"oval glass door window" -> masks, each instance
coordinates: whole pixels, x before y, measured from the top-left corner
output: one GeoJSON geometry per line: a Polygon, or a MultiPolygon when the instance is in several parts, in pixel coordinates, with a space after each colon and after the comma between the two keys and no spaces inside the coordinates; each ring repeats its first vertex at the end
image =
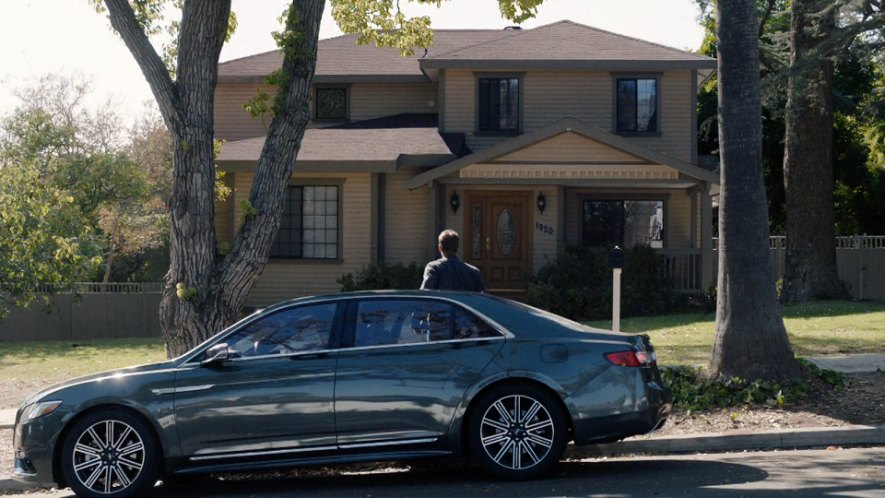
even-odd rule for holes
{"type": "Polygon", "coordinates": [[[516,245],[516,225],[511,211],[507,208],[501,211],[498,218],[496,230],[497,234],[497,245],[500,252],[506,256],[510,255],[513,251],[516,245]]]}

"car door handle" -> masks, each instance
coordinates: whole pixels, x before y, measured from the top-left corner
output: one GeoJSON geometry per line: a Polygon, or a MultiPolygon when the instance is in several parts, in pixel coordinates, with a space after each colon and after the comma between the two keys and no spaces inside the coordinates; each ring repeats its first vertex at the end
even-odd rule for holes
{"type": "Polygon", "coordinates": [[[301,360],[320,359],[328,357],[329,353],[327,352],[318,352],[314,353],[310,353],[296,354],[289,357],[292,360],[301,360]]]}

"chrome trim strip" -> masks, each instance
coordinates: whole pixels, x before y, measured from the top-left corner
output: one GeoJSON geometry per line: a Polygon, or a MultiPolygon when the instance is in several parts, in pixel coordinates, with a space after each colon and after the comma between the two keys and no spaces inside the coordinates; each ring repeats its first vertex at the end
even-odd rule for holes
{"type": "Polygon", "coordinates": [[[162,395],[183,393],[192,392],[202,391],[211,389],[216,385],[212,384],[206,384],[204,385],[200,385],[190,386],[178,388],[166,388],[152,389],[152,392],[156,395],[162,395]]]}
{"type": "Polygon", "coordinates": [[[238,453],[233,453],[220,455],[198,456],[190,457],[189,460],[194,461],[198,461],[213,460],[231,458],[239,458],[257,456],[265,456],[292,453],[299,453],[313,451],[327,451],[337,449],[337,446],[323,446],[319,447],[297,448],[280,450],[264,451],[258,451],[238,453]]]}
{"type": "Polygon", "coordinates": [[[506,337],[491,337],[487,338],[449,339],[451,340],[440,341],[420,342],[400,344],[388,344],[342,348],[339,353],[345,354],[354,351],[359,351],[372,350],[386,348],[402,348],[420,346],[438,345],[449,344],[475,342],[498,341],[505,341],[506,337]]]}
{"type": "Polygon", "coordinates": [[[435,442],[439,438],[424,438],[418,439],[396,441],[388,441],[368,443],[356,443],[339,445],[339,449],[350,449],[365,448],[387,446],[407,445],[416,444],[422,444],[435,442]]]}
{"type": "Polygon", "coordinates": [[[216,460],[220,459],[278,455],[290,453],[301,453],[315,451],[327,451],[339,449],[352,449],[391,446],[421,444],[432,443],[439,439],[435,438],[426,438],[396,441],[386,441],[367,443],[355,443],[336,446],[326,446],[288,449],[265,451],[258,451],[226,454],[220,455],[196,456],[190,457],[189,460],[194,461],[216,460]]]}

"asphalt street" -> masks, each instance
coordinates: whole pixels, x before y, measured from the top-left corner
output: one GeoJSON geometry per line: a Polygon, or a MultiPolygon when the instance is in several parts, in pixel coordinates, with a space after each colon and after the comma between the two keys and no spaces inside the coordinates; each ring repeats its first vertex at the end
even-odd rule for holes
{"type": "MultiPolygon", "coordinates": [[[[296,497],[300,496],[345,498],[400,497],[438,498],[449,497],[592,497],[676,497],[695,496],[720,498],[817,497],[885,498],[885,447],[873,448],[756,452],[650,457],[630,457],[563,462],[554,476],[542,480],[522,482],[505,482],[489,479],[477,470],[461,468],[429,468],[421,470],[392,469],[372,472],[340,472],[332,475],[231,482],[208,480],[155,488],[153,495],[158,498],[197,497],[296,497]]],[[[69,490],[20,495],[32,498],[74,496],[69,490]]]]}

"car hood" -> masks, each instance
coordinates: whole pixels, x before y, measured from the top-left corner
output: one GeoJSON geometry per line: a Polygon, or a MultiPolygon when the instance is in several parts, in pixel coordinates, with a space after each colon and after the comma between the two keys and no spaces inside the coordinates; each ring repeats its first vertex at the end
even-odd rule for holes
{"type": "Polygon", "coordinates": [[[175,365],[172,360],[163,362],[139,365],[96,373],[68,380],[58,384],[53,385],[42,390],[26,399],[20,406],[23,407],[38,401],[66,388],[113,377],[122,377],[171,368],[175,365]]]}

